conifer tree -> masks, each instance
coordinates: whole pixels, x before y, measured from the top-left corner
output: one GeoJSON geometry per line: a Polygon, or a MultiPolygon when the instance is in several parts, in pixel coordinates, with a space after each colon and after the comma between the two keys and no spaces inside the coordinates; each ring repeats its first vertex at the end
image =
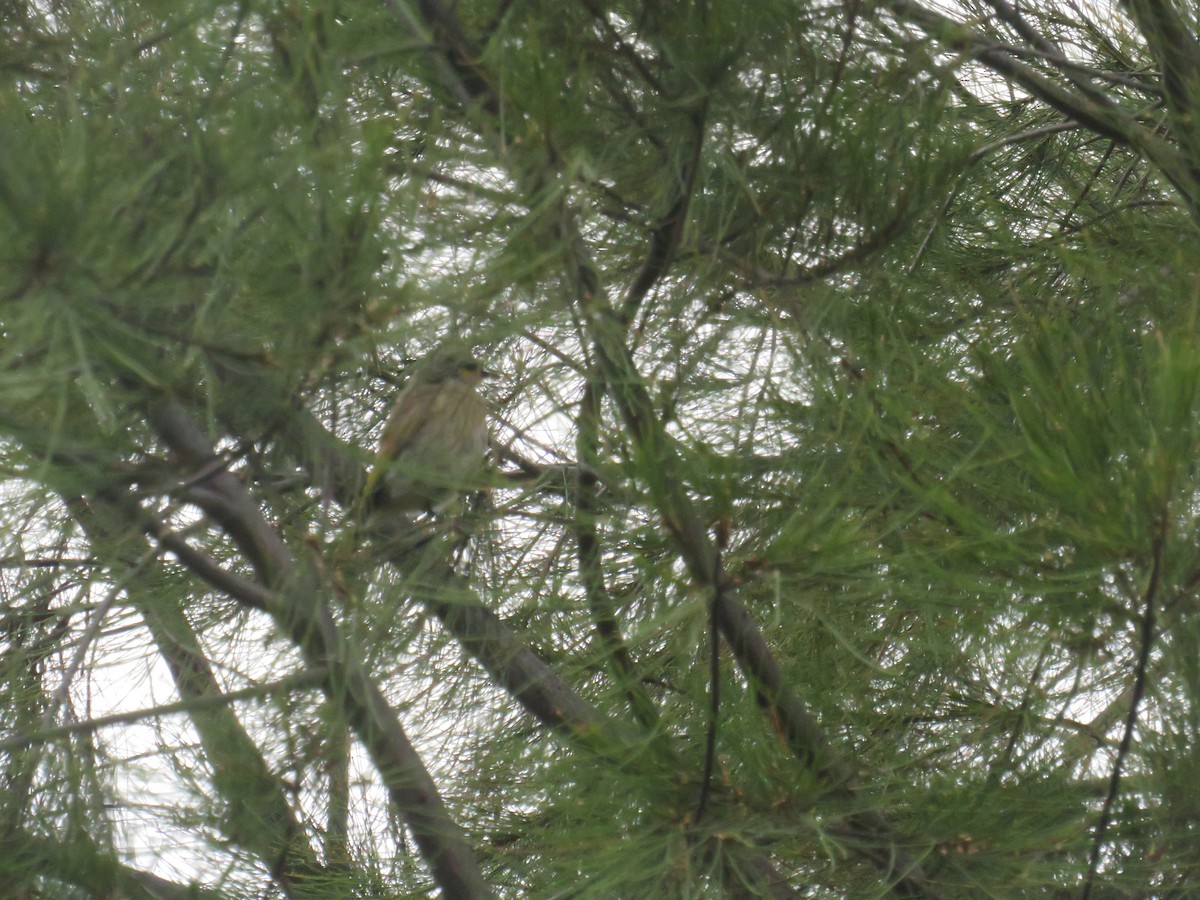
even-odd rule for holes
{"type": "Polygon", "coordinates": [[[18,897],[1185,897],[1197,892],[1200,552],[1197,396],[1200,385],[1200,19],[1187,3],[833,2],[442,0],[7,2],[0,6],[0,820],[0,895],[18,897]],[[363,496],[391,403],[446,341],[469,345],[487,370],[490,444],[484,472],[437,509],[388,511],[363,496]]]}

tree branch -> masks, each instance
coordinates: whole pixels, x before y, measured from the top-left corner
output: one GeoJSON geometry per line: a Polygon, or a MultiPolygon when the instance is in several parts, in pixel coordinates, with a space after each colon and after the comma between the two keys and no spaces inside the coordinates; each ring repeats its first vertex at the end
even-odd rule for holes
{"type": "Polygon", "coordinates": [[[589,381],[585,389],[576,423],[576,445],[583,473],[578,482],[572,527],[575,535],[580,578],[591,612],[596,635],[612,673],[623,688],[633,713],[644,727],[651,729],[658,720],[658,711],[637,680],[637,669],[622,634],[613,599],[605,582],[600,538],[597,526],[599,515],[597,479],[587,474],[595,469],[598,457],[598,417],[604,382],[589,381]]]}
{"type": "Polygon", "coordinates": [[[1176,189],[1193,219],[1200,225],[1200,182],[1186,158],[1176,147],[1159,137],[1110,100],[1073,93],[1045,77],[1029,66],[1015,59],[1006,49],[952,18],[932,10],[913,0],[888,0],[885,6],[901,19],[914,22],[949,49],[968,54],[1038,99],[1085,127],[1135,150],[1152,162],[1176,189]]]}
{"type": "MultiPolygon", "coordinates": [[[[573,737],[587,736],[601,754],[623,756],[644,743],[638,735],[611,722],[583,699],[479,598],[463,579],[448,571],[444,575],[441,596],[425,592],[417,599],[439,620],[471,656],[537,720],[556,732],[573,737]]],[[[311,412],[300,406],[293,411],[290,422],[276,434],[282,450],[316,480],[329,479],[328,488],[344,507],[352,509],[357,497],[354,488],[364,482],[361,450],[331,434],[311,412]]],[[[410,535],[402,523],[381,524],[374,535],[379,552],[402,570],[412,567],[410,535]]],[[[223,384],[229,383],[235,399],[242,394],[237,390],[238,376],[229,371],[223,384]]],[[[257,595],[240,578],[237,587],[247,593],[247,603],[257,595]]],[[[233,402],[231,413],[239,415],[239,403],[233,402]]]]}
{"type": "Polygon", "coordinates": [[[68,735],[94,732],[113,726],[130,724],[144,720],[182,713],[191,714],[214,707],[226,707],[243,700],[260,699],[274,694],[284,695],[295,691],[319,686],[323,673],[313,670],[307,670],[278,680],[232,691],[217,693],[144,708],[71,722],[25,734],[19,734],[0,740],[0,751],[53,741],[68,735]]]}
{"type": "MultiPolygon", "coordinates": [[[[32,834],[23,830],[13,833],[6,833],[0,843],[0,853],[8,860],[20,859],[25,866],[38,867],[52,874],[48,880],[74,885],[95,897],[126,897],[132,900],[227,900],[227,893],[202,887],[196,883],[181,884],[123,864],[84,836],[75,834],[68,842],[32,834]]],[[[31,893],[20,896],[35,896],[31,893]]]]}
{"type": "Polygon", "coordinates": [[[1119,792],[1123,767],[1132,746],[1133,734],[1137,724],[1139,708],[1145,693],[1147,675],[1151,654],[1155,639],[1158,596],[1162,573],[1167,535],[1168,520],[1165,514],[1155,530],[1151,568],[1143,600],[1143,613],[1139,624],[1138,651],[1134,673],[1134,679],[1123,733],[1110,776],[1108,788],[1096,828],[1080,900],[1087,900],[1091,896],[1107,831],[1111,821],[1112,810],[1119,792]]]}
{"type": "Polygon", "coordinates": [[[1122,5],[1128,9],[1160,67],[1163,86],[1175,131],[1187,152],[1184,156],[1191,161],[1190,170],[1193,181],[1200,184],[1200,124],[1196,121],[1200,110],[1200,42],[1187,28],[1171,0],[1123,0],[1122,5]]]}
{"type": "MultiPolygon", "coordinates": [[[[294,558],[276,531],[265,520],[244,486],[228,471],[214,471],[190,489],[189,496],[224,529],[253,564],[262,582],[271,590],[269,610],[282,630],[291,637],[310,667],[326,672],[323,687],[328,697],[342,705],[346,718],[370,755],[398,812],[402,815],[439,885],[448,896],[469,898],[493,896],[457,824],[450,817],[432,779],[386,699],[362,667],[360,659],[343,640],[330,613],[313,590],[319,579],[294,558]]],[[[215,458],[210,440],[177,402],[166,402],[151,409],[149,422],[186,467],[196,470],[209,466],[215,458]]]]}
{"type": "Polygon", "coordinates": [[[97,557],[111,556],[114,569],[134,572],[128,594],[171,673],[182,704],[187,706],[212,770],[213,785],[224,804],[223,830],[230,839],[260,859],[289,896],[318,897],[313,886],[323,884],[328,874],[318,862],[281,784],[234,712],[223,700],[224,694],[199,639],[178,603],[151,584],[151,574],[133,568],[150,550],[133,529],[146,527],[148,521],[131,495],[113,488],[106,495],[67,501],[75,518],[90,539],[97,557]]]}
{"type": "MultiPolygon", "coordinates": [[[[718,624],[739,665],[756,690],[765,712],[799,760],[819,775],[835,796],[852,797],[856,780],[853,768],[834,755],[820,726],[788,685],[764,637],[727,579],[701,515],[686,490],[679,456],[662,422],[656,417],[652,400],[623,337],[624,327],[612,310],[599,308],[595,298],[584,298],[589,313],[586,320],[608,388],[638,451],[639,469],[648,482],[651,497],[694,582],[715,593],[718,624]]],[[[921,869],[900,846],[901,842],[881,812],[869,811],[850,815],[848,829],[864,841],[859,851],[885,872],[898,896],[933,897],[938,893],[921,869]],[[880,853],[880,843],[889,847],[880,853]]],[[[591,269],[587,261],[574,263],[576,272],[591,269]]]]}

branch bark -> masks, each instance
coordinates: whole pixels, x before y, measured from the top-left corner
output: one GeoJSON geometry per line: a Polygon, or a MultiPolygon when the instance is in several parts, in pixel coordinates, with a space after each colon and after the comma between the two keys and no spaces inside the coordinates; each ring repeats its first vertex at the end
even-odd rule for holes
{"type": "Polygon", "coordinates": [[[318,596],[319,579],[294,557],[278,533],[265,519],[250,494],[234,475],[217,466],[211,442],[178,402],[168,401],[150,410],[150,424],[188,470],[205,472],[188,490],[188,497],[226,531],[255,569],[263,585],[268,589],[267,608],[283,632],[290,636],[309,666],[324,673],[323,687],[328,697],[339,705],[378,770],[391,799],[411,831],[438,884],[448,896],[470,898],[493,896],[459,826],[452,820],[427,769],[413,747],[395,713],[350,646],[342,639],[331,613],[318,596]]]}
{"type": "MultiPolygon", "coordinates": [[[[77,836],[69,842],[63,842],[22,831],[6,834],[0,845],[0,855],[9,860],[23,860],[31,868],[54,873],[55,880],[79,887],[94,897],[126,897],[132,900],[225,900],[227,894],[195,884],[182,884],[123,864],[85,837],[77,836]]],[[[19,896],[35,896],[31,893],[19,896]]]]}
{"type": "Polygon", "coordinates": [[[1194,183],[1200,183],[1200,123],[1196,120],[1200,109],[1200,40],[1188,29],[1171,0],[1123,0],[1123,4],[1129,11],[1147,43],[1160,68],[1163,86],[1174,132],[1185,149],[1185,156],[1190,162],[1189,170],[1194,183]]]}
{"type": "Polygon", "coordinates": [[[175,686],[188,711],[213,771],[213,784],[224,804],[225,834],[260,859],[288,896],[319,897],[327,874],[314,853],[288,801],[287,792],[232,709],[223,702],[224,694],[201,643],[178,602],[156,589],[151,572],[133,570],[129,560],[146,552],[148,545],[132,528],[141,528],[144,517],[131,496],[110,494],[69,503],[83,531],[90,536],[96,556],[111,558],[117,570],[135,571],[127,592],[173,676],[175,686]]]}
{"type": "Polygon", "coordinates": [[[1144,155],[1176,189],[1193,219],[1200,225],[1200,180],[1185,154],[1103,95],[1082,95],[1058,84],[1014,57],[1009,50],[967,26],[914,0],[890,0],[886,5],[900,20],[914,23],[948,49],[967,54],[1073,121],[1144,155]]]}

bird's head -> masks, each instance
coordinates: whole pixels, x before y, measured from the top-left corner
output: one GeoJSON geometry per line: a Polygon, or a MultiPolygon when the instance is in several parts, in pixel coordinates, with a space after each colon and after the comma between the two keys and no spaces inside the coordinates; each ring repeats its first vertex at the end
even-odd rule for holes
{"type": "Polygon", "coordinates": [[[434,350],[418,364],[414,377],[422,383],[433,384],[442,382],[458,377],[474,386],[483,379],[492,376],[475,357],[469,346],[457,341],[450,341],[434,350]]]}

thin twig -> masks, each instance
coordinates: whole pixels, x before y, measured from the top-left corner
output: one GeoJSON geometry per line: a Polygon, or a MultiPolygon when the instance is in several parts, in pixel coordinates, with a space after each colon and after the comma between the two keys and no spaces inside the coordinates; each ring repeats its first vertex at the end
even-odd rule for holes
{"type": "Polygon", "coordinates": [[[1143,599],[1144,608],[1139,627],[1139,649],[1135,669],[1135,676],[1123,733],[1110,776],[1108,789],[1097,825],[1080,900],[1089,900],[1099,867],[1099,859],[1112,818],[1112,812],[1119,790],[1123,768],[1132,746],[1133,734],[1137,724],[1139,707],[1145,693],[1147,673],[1156,630],[1157,598],[1161,577],[1166,539],[1167,522],[1165,516],[1156,529],[1151,570],[1143,599]]]}
{"type": "Polygon", "coordinates": [[[92,613],[88,625],[80,639],[73,657],[63,675],[62,680],[43,713],[42,720],[42,730],[50,728],[58,711],[67,700],[71,685],[82,667],[84,660],[101,628],[104,619],[119,595],[125,588],[157,554],[157,550],[151,547],[123,575],[110,589],[92,613]]]}
{"type": "Polygon", "coordinates": [[[249,699],[255,699],[274,694],[286,694],[295,690],[318,686],[325,673],[319,670],[308,669],[278,680],[233,691],[186,699],[166,704],[72,722],[40,730],[35,733],[16,735],[0,740],[0,752],[50,742],[66,735],[96,731],[115,725],[126,725],[146,719],[182,713],[192,713],[198,710],[227,705],[249,699]]]}

